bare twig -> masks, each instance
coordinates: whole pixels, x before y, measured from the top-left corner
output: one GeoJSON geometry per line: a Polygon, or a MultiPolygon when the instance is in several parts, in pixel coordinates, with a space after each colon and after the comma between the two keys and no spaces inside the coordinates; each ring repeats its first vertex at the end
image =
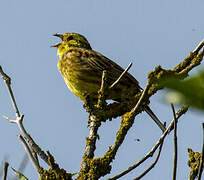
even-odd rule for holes
{"type": "MultiPolygon", "coordinates": [[[[165,126],[164,126],[152,111],[148,106],[145,108],[145,110],[152,119],[153,121],[154,119],[154,121],[162,131],[163,133],[166,129],[165,126]]],[[[139,100],[136,105],[133,109],[133,110],[135,113],[138,108],[144,97],[146,93],[149,89],[150,87],[149,83],[148,82],[144,90],[143,91],[143,92],[139,100]]]]}
{"type": "Polygon", "coordinates": [[[28,134],[23,125],[23,121],[24,115],[21,115],[19,118],[18,116],[16,120],[12,120],[7,117],[8,116],[3,116],[5,119],[12,123],[16,123],[23,135],[28,142],[32,150],[38,154],[47,164],[49,164],[48,161],[48,157],[45,152],[41,150],[41,148],[37,145],[29,134],[28,134]]]}
{"type": "Polygon", "coordinates": [[[98,97],[97,108],[102,109],[103,109],[105,104],[106,104],[105,97],[105,92],[107,88],[107,73],[105,69],[102,74],[102,78],[101,85],[100,89],[98,93],[98,97]]]}
{"type": "Polygon", "coordinates": [[[138,180],[142,178],[144,176],[155,166],[159,159],[163,145],[163,141],[162,141],[159,147],[159,150],[157,156],[155,160],[149,167],[150,168],[148,168],[140,175],[133,180],[138,180]]]}
{"type": "Polygon", "coordinates": [[[4,81],[8,89],[9,93],[12,103],[13,107],[17,117],[20,117],[20,115],[16,102],[14,97],[13,92],[10,85],[11,85],[11,78],[5,73],[4,73],[2,68],[0,65],[0,74],[1,74],[4,81]]]}
{"type": "Polygon", "coordinates": [[[32,149],[31,148],[34,159],[35,157],[36,162],[38,165],[39,167],[40,165],[39,160],[36,152],[32,149]]]}
{"type": "Polygon", "coordinates": [[[4,169],[3,180],[6,180],[7,178],[7,173],[9,164],[10,163],[6,162],[4,164],[4,169]]]}
{"type": "Polygon", "coordinates": [[[31,151],[29,147],[24,139],[21,135],[18,135],[18,137],[24,148],[27,153],[30,160],[37,171],[38,173],[38,170],[40,167],[33,156],[31,151]]]}
{"type": "Polygon", "coordinates": [[[203,131],[203,140],[202,153],[200,161],[200,163],[198,175],[198,180],[201,180],[202,173],[203,169],[204,157],[204,123],[202,123],[203,131]]]}
{"type": "Polygon", "coordinates": [[[105,73],[107,73],[105,69],[102,74],[102,78],[100,90],[101,90],[103,94],[105,90],[107,85],[106,82],[106,78],[107,74],[105,73]]]}
{"type": "Polygon", "coordinates": [[[198,53],[200,50],[200,49],[204,47],[204,38],[197,46],[193,51],[194,53],[198,53]]]}
{"type": "MultiPolygon", "coordinates": [[[[181,116],[187,112],[189,107],[190,106],[183,106],[178,112],[177,110],[176,116],[176,120],[178,124],[178,120],[180,117],[181,116]]],[[[168,134],[169,133],[174,129],[174,123],[169,130],[168,134]]]]}
{"type": "MultiPolygon", "coordinates": [[[[135,165],[130,166],[130,167],[119,174],[113,177],[108,179],[109,180],[115,180],[125,175],[137,167],[145,161],[150,157],[152,157],[154,153],[164,139],[169,132],[170,134],[170,131],[174,129],[174,118],[166,130],[159,139],[156,143],[154,147],[139,161],[134,164],[135,165]]],[[[183,107],[178,111],[177,110],[176,116],[177,121],[181,116],[187,112],[188,108],[188,107],[185,106],[183,107]]]]}
{"type": "Polygon", "coordinates": [[[120,80],[124,75],[131,67],[133,63],[131,62],[123,72],[118,78],[109,88],[113,88],[120,80]]]}
{"type": "Polygon", "coordinates": [[[4,169],[4,165],[6,161],[7,163],[9,159],[9,156],[8,155],[4,155],[3,158],[0,163],[0,179],[2,177],[4,172],[3,173],[4,169]]]}
{"type": "Polygon", "coordinates": [[[149,89],[149,83],[147,83],[145,89],[143,91],[141,96],[136,105],[133,109],[133,112],[137,112],[136,111],[140,105],[145,95],[149,89]]]}
{"type": "Polygon", "coordinates": [[[177,120],[174,106],[175,105],[171,104],[172,109],[174,118],[174,159],[173,174],[173,178],[171,179],[176,180],[177,165],[177,158],[178,154],[177,150],[178,152],[177,137],[177,120]]]}
{"type": "Polygon", "coordinates": [[[0,67],[0,73],[8,89],[11,99],[16,116],[16,120],[12,120],[6,116],[2,116],[10,122],[12,123],[16,123],[18,126],[23,135],[29,144],[31,148],[32,149],[48,164],[48,157],[40,148],[34,141],[30,135],[27,132],[24,127],[22,122],[23,122],[24,115],[20,115],[20,113],[15,100],[11,86],[11,80],[9,76],[4,72],[1,66],[0,67]]]}

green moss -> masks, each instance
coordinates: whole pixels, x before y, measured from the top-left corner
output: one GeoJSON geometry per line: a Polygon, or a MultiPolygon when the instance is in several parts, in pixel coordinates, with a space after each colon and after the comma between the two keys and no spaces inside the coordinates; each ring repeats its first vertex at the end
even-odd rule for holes
{"type": "Polygon", "coordinates": [[[108,156],[103,156],[105,157],[99,158],[90,159],[85,157],[84,156],[83,160],[89,168],[89,170],[88,172],[80,171],[78,178],[77,178],[78,180],[83,179],[96,180],[103,176],[104,176],[109,173],[110,173],[111,170],[110,159],[108,156]]]}
{"type": "Polygon", "coordinates": [[[72,180],[72,174],[68,173],[63,169],[60,169],[58,164],[56,163],[55,162],[54,157],[49,153],[51,152],[47,151],[48,155],[48,163],[51,168],[48,170],[44,170],[41,166],[38,171],[40,175],[40,180],[72,180]]]}
{"type": "MultiPolygon", "coordinates": [[[[111,104],[106,104],[105,100],[105,96],[106,88],[99,90],[98,95],[98,102],[96,99],[93,107],[93,101],[87,101],[86,109],[90,114],[95,116],[94,120],[97,127],[100,127],[102,121],[120,116],[122,116],[121,123],[120,127],[116,135],[116,139],[114,145],[110,147],[103,157],[97,158],[88,158],[86,154],[84,156],[82,160],[82,165],[86,166],[85,168],[81,168],[81,170],[77,179],[80,180],[85,179],[96,180],[103,176],[108,174],[111,170],[111,166],[110,164],[114,159],[118,149],[123,142],[129,129],[132,127],[136,115],[143,110],[145,106],[149,104],[149,98],[160,89],[164,88],[163,82],[170,78],[183,79],[188,76],[188,73],[192,68],[200,63],[203,57],[203,52],[198,55],[194,53],[190,53],[190,55],[186,58],[172,70],[167,70],[163,69],[159,66],[155,67],[154,71],[150,72],[148,75],[148,83],[150,87],[146,95],[143,100],[143,105],[140,105],[139,109],[135,112],[133,109],[136,103],[140,97],[142,92],[137,94],[133,97],[131,102],[122,102],[120,103],[116,102],[111,104]]],[[[189,160],[189,166],[195,170],[197,166],[195,162],[189,160]]],[[[86,142],[86,146],[91,144],[93,140],[88,139],[87,137],[86,142]]]]}
{"type": "Polygon", "coordinates": [[[194,152],[192,149],[188,148],[189,157],[188,164],[188,165],[191,169],[190,174],[189,178],[190,176],[190,180],[193,180],[197,177],[199,169],[201,156],[201,153],[197,152],[194,152]]]}
{"type": "MultiPolygon", "coordinates": [[[[128,131],[132,125],[133,124],[135,115],[134,116],[133,112],[129,112],[125,114],[122,117],[120,129],[119,129],[117,134],[116,135],[116,140],[114,146],[114,148],[110,146],[108,150],[103,157],[99,158],[88,158],[85,156],[84,156],[82,161],[86,164],[87,168],[87,171],[80,171],[79,175],[78,180],[83,179],[87,179],[94,180],[98,179],[103,176],[107,175],[111,171],[111,167],[110,163],[112,162],[115,157],[116,153],[118,149],[122,143],[128,131]]],[[[87,140],[86,144],[87,143],[89,144],[90,143],[88,139],[87,140]]]]}
{"type": "Polygon", "coordinates": [[[52,169],[50,168],[49,170],[45,170],[42,168],[39,169],[40,176],[39,180],[72,180],[72,174],[68,173],[63,169],[52,169]]]}

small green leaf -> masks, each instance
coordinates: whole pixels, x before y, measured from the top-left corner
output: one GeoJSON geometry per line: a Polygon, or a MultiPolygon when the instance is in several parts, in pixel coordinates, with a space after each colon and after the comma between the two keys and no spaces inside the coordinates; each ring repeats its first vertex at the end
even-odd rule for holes
{"type": "Polygon", "coordinates": [[[30,180],[28,178],[24,176],[21,172],[17,171],[13,168],[12,169],[17,177],[18,177],[19,180],[30,180]]]}
{"type": "Polygon", "coordinates": [[[165,81],[164,84],[166,87],[173,90],[173,93],[167,94],[167,99],[171,102],[179,104],[187,104],[192,106],[203,111],[204,111],[204,71],[203,71],[201,72],[200,72],[196,75],[188,79],[183,81],[176,79],[170,79],[165,81]]]}

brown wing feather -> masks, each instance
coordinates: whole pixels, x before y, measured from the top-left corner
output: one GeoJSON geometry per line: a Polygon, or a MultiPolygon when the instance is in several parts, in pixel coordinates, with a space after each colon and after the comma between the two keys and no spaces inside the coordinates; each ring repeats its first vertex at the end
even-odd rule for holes
{"type": "MultiPolygon", "coordinates": [[[[103,74],[101,73],[105,70],[112,75],[113,81],[115,81],[124,71],[124,69],[114,62],[101,54],[93,50],[86,50],[85,49],[84,54],[88,54],[86,55],[90,57],[88,58],[83,58],[83,60],[87,61],[87,62],[92,68],[97,70],[100,71],[101,76],[103,74]]],[[[132,83],[136,85],[140,89],[138,81],[129,73],[127,71],[121,80],[122,81],[127,81],[127,83],[132,83]]]]}

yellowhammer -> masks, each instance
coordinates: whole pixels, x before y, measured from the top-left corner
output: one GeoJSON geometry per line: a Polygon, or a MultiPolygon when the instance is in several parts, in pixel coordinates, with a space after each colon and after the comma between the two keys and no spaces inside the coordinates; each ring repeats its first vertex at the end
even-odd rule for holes
{"type": "MultiPolygon", "coordinates": [[[[69,89],[77,96],[84,101],[88,94],[92,99],[97,99],[98,95],[98,90],[100,89],[102,76],[103,71],[106,70],[108,75],[108,82],[112,85],[118,78],[124,70],[124,69],[111,60],[99,53],[93,50],[85,37],[79,34],[75,33],[66,33],[62,34],[54,34],[54,36],[61,38],[62,42],[54,45],[51,47],[57,47],[58,51],[57,53],[59,56],[58,68],[62,75],[69,89]]],[[[119,81],[113,88],[109,88],[106,93],[105,96],[106,99],[111,99],[117,101],[126,101],[130,100],[133,96],[142,90],[138,82],[130,73],[126,72],[119,81]]],[[[155,115],[148,106],[144,109],[153,119],[161,129],[162,131],[166,131],[164,126],[155,115]]]]}

